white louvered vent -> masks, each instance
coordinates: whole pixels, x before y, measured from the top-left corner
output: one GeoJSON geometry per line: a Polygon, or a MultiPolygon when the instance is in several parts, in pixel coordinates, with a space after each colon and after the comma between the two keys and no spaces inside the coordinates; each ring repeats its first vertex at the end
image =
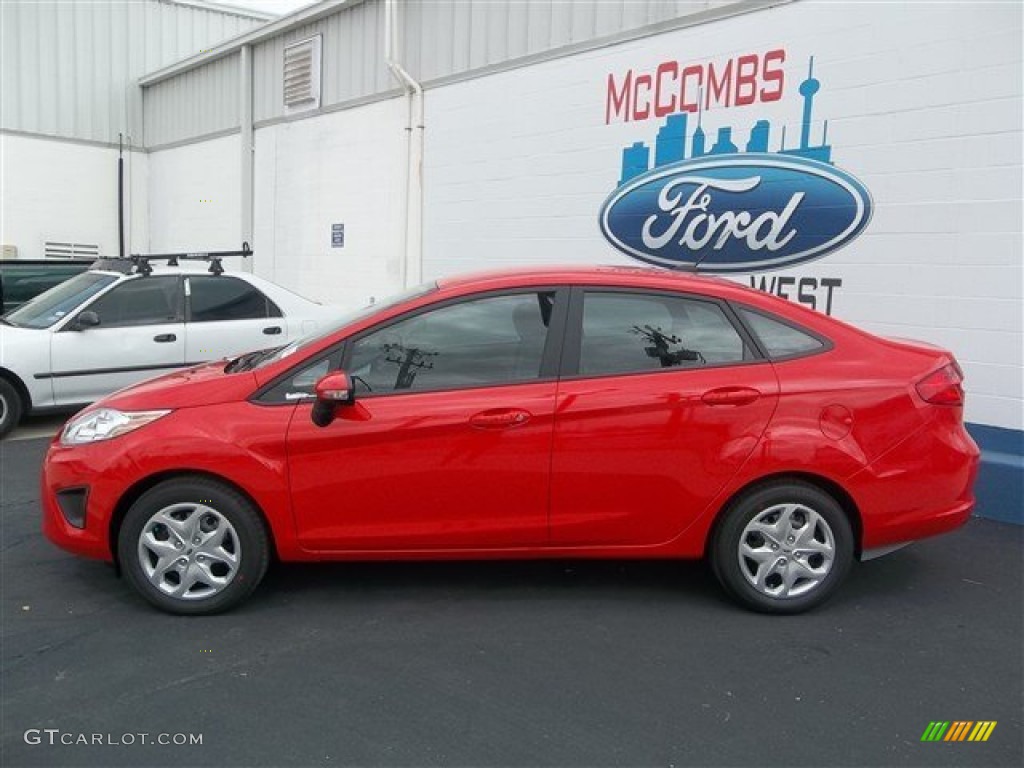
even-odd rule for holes
{"type": "Polygon", "coordinates": [[[95,244],[87,244],[67,242],[44,241],[44,254],[45,258],[61,258],[65,259],[78,258],[99,258],[99,246],[95,244]]]}
{"type": "Polygon", "coordinates": [[[320,106],[321,74],[321,36],[318,35],[288,46],[284,50],[283,88],[286,113],[315,109],[320,106]]]}

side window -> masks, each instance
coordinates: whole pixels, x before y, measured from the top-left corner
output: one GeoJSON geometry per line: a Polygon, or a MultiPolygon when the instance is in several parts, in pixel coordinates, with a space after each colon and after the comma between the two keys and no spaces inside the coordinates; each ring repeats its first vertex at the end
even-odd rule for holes
{"type": "Polygon", "coordinates": [[[330,356],[319,359],[300,368],[261,395],[259,401],[265,403],[288,403],[314,398],[314,384],[332,369],[337,367],[337,359],[341,354],[337,352],[330,356]]]}
{"type": "Polygon", "coordinates": [[[279,308],[254,286],[240,279],[221,275],[190,275],[188,278],[190,290],[190,322],[205,322],[229,320],[256,319],[282,316],[279,308]]]}
{"type": "Polygon", "coordinates": [[[582,375],[603,375],[675,368],[688,368],[739,362],[752,357],[742,338],[716,303],[665,295],[604,292],[586,292],[584,298],[580,366],[582,375]]]}
{"type": "Polygon", "coordinates": [[[347,367],[359,391],[373,393],[473,387],[538,379],[554,302],[554,294],[545,292],[499,296],[467,301],[429,311],[395,323],[355,341],[347,367]]]}
{"type": "Polygon", "coordinates": [[[739,313],[757,337],[770,357],[774,358],[811,353],[824,348],[824,343],[814,336],[798,328],[763,314],[743,308],[739,308],[739,313]]]}
{"type": "Polygon", "coordinates": [[[121,327],[155,324],[182,321],[182,295],[180,278],[176,276],[145,276],[126,281],[115,287],[86,308],[96,313],[100,320],[100,328],[121,327]]]}

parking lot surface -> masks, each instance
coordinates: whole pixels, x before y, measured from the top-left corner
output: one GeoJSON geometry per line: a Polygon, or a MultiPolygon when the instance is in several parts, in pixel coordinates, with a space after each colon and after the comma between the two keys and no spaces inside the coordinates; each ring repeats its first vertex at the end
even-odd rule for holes
{"type": "Polygon", "coordinates": [[[35,439],[50,438],[60,430],[68,419],[74,414],[75,410],[70,409],[37,415],[30,415],[24,418],[20,424],[5,438],[6,443],[35,439]]]}
{"type": "Polygon", "coordinates": [[[37,480],[45,439],[0,442],[2,541],[2,765],[679,766],[683,765],[1020,766],[1022,757],[1022,528],[974,519],[962,530],[855,567],[846,585],[824,609],[798,617],[768,617],[745,612],[729,602],[701,564],[602,562],[276,565],[253,598],[235,612],[211,618],[171,617],[150,608],[103,564],[79,559],[52,547],[39,533],[37,480]],[[985,743],[920,742],[930,721],[985,721],[998,723],[985,743]],[[146,742],[198,736],[202,744],[155,744],[146,742]]]}

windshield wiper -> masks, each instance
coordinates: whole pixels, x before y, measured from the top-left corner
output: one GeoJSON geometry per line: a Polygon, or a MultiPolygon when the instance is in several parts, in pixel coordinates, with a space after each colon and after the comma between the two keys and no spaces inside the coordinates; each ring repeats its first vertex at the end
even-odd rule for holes
{"type": "Polygon", "coordinates": [[[274,347],[244,354],[239,357],[232,360],[226,365],[224,371],[230,373],[251,370],[256,366],[256,364],[277,352],[282,347],[274,347]]]}
{"type": "Polygon", "coordinates": [[[223,371],[229,373],[250,370],[253,359],[264,353],[261,350],[244,354],[228,362],[223,371]]]}

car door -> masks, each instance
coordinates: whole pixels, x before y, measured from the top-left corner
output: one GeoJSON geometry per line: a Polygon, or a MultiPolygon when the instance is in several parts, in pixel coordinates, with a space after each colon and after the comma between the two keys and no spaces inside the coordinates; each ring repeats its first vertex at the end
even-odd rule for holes
{"type": "Polygon", "coordinates": [[[192,363],[236,355],[245,352],[284,344],[288,342],[285,320],[276,304],[257,288],[243,279],[228,275],[188,275],[185,279],[187,305],[186,342],[185,357],[192,363]]]}
{"type": "MultiPolygon", "coordinates": [[[[559,347],[566,303],[556,290],[539,289],[463,299],[424,310],[364,333],[347,344],[343,366],[357,386],[356,404],[337,408],[337,418],[325,428],[312,425],[309,402],[299,405],[288,432],[289,475],[298,535],[304,547],[314,550],[440,550],[493,549],[544,545],[547,539],[549,466],[559,347]]],[[[301,388],[282,397],[302,398],[301,388]]]]}
{"type": "Polygon", "coordinates": [[[551,534],[553,545],[652,545],[672,540],[702,513],[755,447],[777,403],[778,385],[772,365],[760,358],[724,303],[671,293],[576,289],[574,293],[565,369],[557,397],[552,461],[551,534]]]}
{"type": "Polygon", "coordinates": [[[87,305],[50,336],[50,372],[56,404],[89,402],[120,388],[183,366],[185,362],[182,289],[180,277],[176,275],[137,276],[123,281],[87,305]],[[87,327],[78,322],[83,311],[95,312],[99,325],[87,327]]]}

